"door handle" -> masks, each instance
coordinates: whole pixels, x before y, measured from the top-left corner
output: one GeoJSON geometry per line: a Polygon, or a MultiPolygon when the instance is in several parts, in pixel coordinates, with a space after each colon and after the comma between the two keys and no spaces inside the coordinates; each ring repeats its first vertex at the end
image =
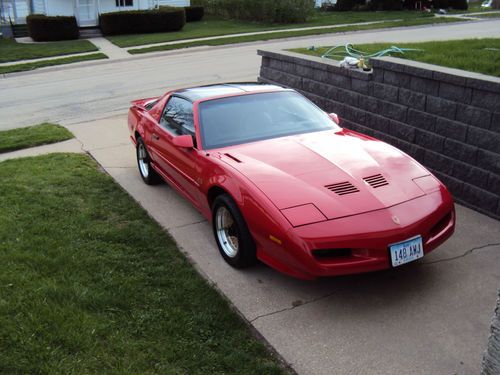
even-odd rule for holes
{"type": "Polygon", "coordinates": [[[157,134],[153,133],[152,136],[154,140],[159,140],[160,138],[157,134]]]}

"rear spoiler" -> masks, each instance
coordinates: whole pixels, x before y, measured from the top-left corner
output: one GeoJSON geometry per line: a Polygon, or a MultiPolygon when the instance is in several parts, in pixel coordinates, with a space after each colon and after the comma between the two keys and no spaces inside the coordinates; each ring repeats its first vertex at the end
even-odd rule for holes
{"type": "Polygon", "coordinates": [[[131,100],[131,105],[137,107],[148,110],[152,108],[156,103],[158,101],[159,97],[153,97],[151,98],[140,99],[132,101],[131,100]]]}

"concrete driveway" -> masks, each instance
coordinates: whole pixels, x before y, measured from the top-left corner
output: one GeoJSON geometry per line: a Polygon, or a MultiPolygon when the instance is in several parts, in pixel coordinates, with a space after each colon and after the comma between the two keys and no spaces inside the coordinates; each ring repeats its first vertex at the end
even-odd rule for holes
{"type": "Polygon", "coordinates": [[[122,187],[148,211],[174,238],[181,249],[200,272],[224,294],[244,316],[299,374],[472,374],[479,373],[496,299],[496,291],[500,284],[500,222],[463,207],[457,206],[458,221],[456,234],[446,243],[419,263],[389,271],[355,276],[324,279],[311,282],[296,280],[280,274],[263,265],[244,271],[235,270],[226,265],[217,250],[209,223],[185,200],[166,184],[152,187],[143,184],[136,169],[135,152],[129,140],[126,125],[126,115],[68,126],[84,147],[122,187]]]}

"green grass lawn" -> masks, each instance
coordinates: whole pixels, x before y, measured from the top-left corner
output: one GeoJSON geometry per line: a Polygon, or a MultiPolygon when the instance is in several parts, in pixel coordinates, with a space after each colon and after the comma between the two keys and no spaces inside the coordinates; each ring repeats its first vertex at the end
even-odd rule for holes
{"type": "MultiPolygon", "coordinates": [[[[403,55],[397,54],[393,54],[394,57],[398,57],[454,68],[500,77],[500,38],[490,38],[486,39],[471,39],[450,41],[417,43],[397,43],[396,46],[402,48],[414,48],[424,50],[422,51],[411,51],[407,52],[403,55]]],[[[367,44],[355,45],[354,47],[369,54],[388,48],[394,44],[382,43],[380,44],[367,44]]],[[[329,47],[322,47],[312,51],[305,48],[297,49],[293,49],[292,51],[311,55],[320,56],[326,52],[329,47]]]]}
{"type": "Polygon", "coordinates": [[[110,36],[108,39],[115,44],[121,47],[127,47],[196,38],[251,32],[271,30],[329,25],[374,21],[403,19],[406,20],[430,17],[433,15],[421,12],[405,11],[359,12],[322,12],[316,11],[307,23],[295,24],[278,24],[260,23],[248,21],[230,20],[225,20],[214,17],[206,16],[203,21],[186,23],[182,31],[174,32],[110,36]]]}
{"type": "Polygon", "coordinates": [[[0,163],[0,265],[0,374],[280,374],[285,372],[261,342],[254,338],[247,326],[222,297],[201,278],[176,247],[175,243],[159,225],[106,174],[99,171],[96,163],[88,156],[77,154],[52,154],[43,156],[10,160],[0,163]]]}
{"type": "Polygon", "coordinates": [[[363,25],[354,25],[323,29],[281,32],[257,35],[238,36],[225,38],[202,41],[198,41],[179,43],[171,45],[161,45],[142,48],[138,48],[127,50],[132,54],[137,54],[178,49],[200,46],[213,46],[230,44],[257,41],[312,35],[318,35],[330,33],[336,33],[352,31],[365,30],[400,27],[407,26],[415,26],[429,24],[433,24],[455,22],[465,20],[458,18],[438,18],[434,17],[430,18],[424,18],[410,19],[399,21],[389,21],[377,24],[363,25]]]}
{"type": "Polygon", "coordinates": [[[484,18],[500,18],[500,12],[493,12],[489,13],[486,13],[478,15],[475,15],[475,17],[484,18]]]}
{"type": "Polygon", "coordinates": [[[99,49],[93,44],[86,40],[78,40],[64,41],[45,43],[18,43],[13,40],[0,38],[0,63],[30,59],[41,58],[87,52],[96,51],[99,49]]]}
{"type": "Polygon", "coordinates": [[[63,65],[78,62],[95,60],[106,59],[109,57],[102,53],[95,53],[93,54],[78,56],[66,57],[58,59],[47,60],[43,60],[35,62],[0,66],[0,74],[17,72],[33,70],[39,68],[58,65],[63,65]]]}
{"type": "Polygon", "coordinates": [[[28,127],[9,130],[0,132],[0,153],[1,153],[47,144],[58,142],[73,138],[73,134],[65,128],[59,125],[47,123],[37,125],[28,127]]]}

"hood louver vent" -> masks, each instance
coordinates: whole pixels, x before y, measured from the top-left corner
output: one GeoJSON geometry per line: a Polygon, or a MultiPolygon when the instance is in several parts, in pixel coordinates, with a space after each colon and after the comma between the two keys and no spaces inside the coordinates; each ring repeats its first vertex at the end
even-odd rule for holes
{"type": "Polygon", "coordinates": [[[339,195],[345,195],[358,192],[360,191],[353,185],[349,182],[345,182],[327,185],[325,187],[331,191],[339,195]]]}
{"type": "Polygon", "coordinates": [[[378,175],[369,176],[362,179],[369,184],[372,188],[377,188],[388,185],[389,184],[385,178],[380,174],[376,174],[378,175]]]}
{"type": "Polygon", "coordinates": [[[224,155],[238,163],[242,163],[241,160],[240,160],[232,155],[228,153],[225,153],[224,155]]]}

